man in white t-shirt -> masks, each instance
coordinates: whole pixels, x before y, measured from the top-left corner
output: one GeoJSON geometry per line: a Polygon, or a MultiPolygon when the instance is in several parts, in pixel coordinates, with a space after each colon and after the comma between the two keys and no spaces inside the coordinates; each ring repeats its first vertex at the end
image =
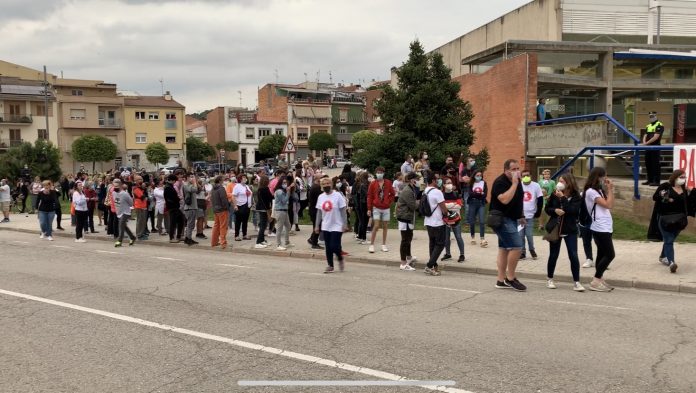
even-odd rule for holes
{"type": "Polygon", "coordinates": [[[525,170],[521,172],[521,176],[524,199],[523,200],[523,210],[526,221],[526,225],[520,229],[520,235],[522,238],[522,247],[520,259],[526,259],[525,238],[529,246],[530,254],[535,261],[538,257],[535,249],[533,239],[533,230],[535,226],[535,219],[540,217],[543,209],[544,196],[540,185],[536,182],[532,181],[529,170],[525,170]]]}
{"type": "Polygon", "coordinates": [[[320,230],[323,234],[325,244],[326,256],[328,265],[324,273],[330,273],[334,272],[334,266],[333,259],[334,255],[338,258],[340,272],[344,270],[344,259],[342,253],[341,238],[344,231],[348,231],[347,222],[347,208],[346,201],[342,194],[333,190],[331,178],[322,178],[320,182],[323,192],[317,199],[316,208],[315,233],[319,234],[320,230]]]}
{"type": "Polygon", "coordinates": [[[426,227],[429,239],[429,246],[430,254],[428,263],[423,273],[436,276],[441,275],[437,262],[446,245],[446,227],[443,218],[443,214],[447,214],[447,209],[445,205],[444,195],[437,187],[441,187],[442,179],[436,178],[435,174],[428,169],[424,173],[425,180],[428,184],[420,198],[427,198],[430,207],[431,215],[424,218],[424,223],[426,227]]]}
{"type": "Polygon", "coordinates": [[[2,212],[4,217],[1,223],[6,223],[10,221],[9,218],[11,198],[11,194],[10,187],[7,183],[7,179],[0,179],[0,209],[2,212]]]}

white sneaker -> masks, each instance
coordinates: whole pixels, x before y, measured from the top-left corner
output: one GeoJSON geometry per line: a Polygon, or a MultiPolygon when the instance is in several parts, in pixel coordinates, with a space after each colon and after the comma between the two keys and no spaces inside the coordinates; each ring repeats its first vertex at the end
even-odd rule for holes
{"type": "Polygon", "coordinates": [[[267,248],[267,245],[266,245],[262,243],[258,243],[253,247],[256,249],[262,249],[267,248]]]}
{"type": "Polygon", "coordinates": [[[369,254],[370,253],[374,253],[375,251],[374,245],[370,245],[368,249],[369,254]]]}
{"type": "Polygon", "coordinates": [[[276,234],[275,233],[271,233],[266,236],[268,237],[276,237],[276,234]]]}
{"type": "Polygon", "coordinates": [[[381,248],[382,251],[384,252],[388,252],[389,250],[387,246],[386,245],[382,245],[381,248]]]}
{"type": "Polygon", "coordinates": [[[573,289],[574,291],[583,292],[585,291],[585,289],[581,284],[580,282],[575,282],[573,289]]]}
{"type": "Polygon", "coordinates": [[[417,270],[408,264],[403,264],[401,265],[400,266],[400,270],[409,271],[413,271],[417,270]]]}
{"type": "Polygon", "coordinates": [[[78,238],[80,239],[75,239],[75,242],[78,243],[86,243],[86,240],[83,238],[78,238]]]}
{"type": "Polygon", "coordinates": [[[280,251],[284,251],[288,249],[287,248],[283,246],[277,246],[276,250],[280,251]]]}
{"type": "Polygon", "coordinates": [[[594,263],[592,259],[586,259],[582,266],[584,268],[589,268],[594,267],[594,263]]]}
{"type": "Polygon", "coordinates": [[[269,244],[268,242],[264,240],[261,244],[262,244],[266,246],[270,245],[269,244]]]}
{"type": "Polygon", "coordinates": [[[407,262],[410,266],[411,265],[418,260],[417,259],[415,256],[411,256],[410,258],[407,258],[407,262]]]}
{"type": "Polygon", "coordinates": [[[553,280],[554,279],[548,279],[547,282],[547,288],[551,289],[555,289],[557,288],[553,280]]]}
{"type": "Polygon", "coordinates": [[[53,241],[54,240],[52,236],[49,236],[45,238],[49,241],[53,241]]]}
{"type": "Polygon", "coordinates": [[[669,262],[668,258],[664,257],[660,257],[662,258],[659,258],[659,262],[663,264],[664,265],[669,266],[670,263],[669,262]]]}
{"type": "Polygon", "coordinates": [[[44,233],[42,232],[40,235],[40,239],[44,239],[45,237],[44,233]]]}

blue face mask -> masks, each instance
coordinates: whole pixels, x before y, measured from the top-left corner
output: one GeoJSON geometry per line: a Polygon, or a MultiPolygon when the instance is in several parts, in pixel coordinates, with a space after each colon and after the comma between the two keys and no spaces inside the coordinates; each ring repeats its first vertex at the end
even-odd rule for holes
{"type": "Polygon", "coordinates": [[[437,179],[437,187],[440,188],[442,187],[443,183],[442,179],[437,179]]]}
{"type": "Polygon", "coordinates": [[[482,179],[482,177],[480,176],[476,176],[475,179],[477,181],[481,181],[482,179]]]}

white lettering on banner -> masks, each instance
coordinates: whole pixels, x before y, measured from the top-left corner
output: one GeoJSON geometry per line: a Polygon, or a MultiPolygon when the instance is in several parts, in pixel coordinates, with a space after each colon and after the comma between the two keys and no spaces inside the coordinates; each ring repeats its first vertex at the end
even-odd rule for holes
{"type": "Polygon", "coordinates": [[[673,169],[675,170],[679,169],[686,172],[687,180],[687,187],[691,188],[696,187],[696,182],[695,177],[696,173],[696,145],[675,145],[673,152],[673,169]]]}

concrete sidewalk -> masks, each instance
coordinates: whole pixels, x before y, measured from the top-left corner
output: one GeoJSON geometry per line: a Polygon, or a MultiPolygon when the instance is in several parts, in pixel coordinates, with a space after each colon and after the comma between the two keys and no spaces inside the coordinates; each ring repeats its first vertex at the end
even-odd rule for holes
{"type": "MultiPolygon", "coordinates": [[[[614,286],[692,293],[696,293],[696,270],[692,261],[696,251],[696,244],[676,244],[675,249],[679,268],[677,274],[671,274],[668,268],[658,262],[661,243],[614,240],[616,256],[604,278],[614,286]]],[[[459,251],[452,235],[452,249],[453,261],[439,262],[445,275],[453,271],[492,275],[496,274],[497,237],[493,234],[487,234],[488,248],[472,245],[468,234],[464,234],[466,262],[456,263],[459,251]]],[[[368,253],[368,245],[360,245],[355,242],[352,233],[346,233],[343,238],[343,249],[348,252],[347,263],[360,262],[394,267],[394,274],[423,274],[419,271],[413,272],[398,271],[400,234],[397,230],[389,230],[387,245],[389,252],[381,252],[381,233],[378,234],[374,253],[368,253]]],[[[233,231],[228,232],[229,247],[225,252],[237,253],[281,255],[302,258],[313,258],[323,262],[325,258],[324,250],[311,250],[306,241],[310,232],[310,227],[301,226],[301,231],[289,239],[294,246],[285,251],[275,251],[276,238],[266,238],[270,245],[267,249],[253,249],[256,233],[249,223],[249,234],[254,240],[237,242],[233,240],[233,231]]],[[[539,237],[535,237],[535,245],[539,260],[528,259],[520,261],[518,267],[519,277],[545,280],[547,276],[548,243],[539,237]]],[[[0,224],[0,230],[12,230],[37,234],[37,245],[46,244],[38,238],[39,228],[37,215],[11,215],[11,222],[0,224]]],[[[415,231],[412,246],[413,255],[418,258],[417,267],[422,268],[428,257],[428,240],[426,231],[415,231]]],[[[567,254],[563,245],[557,265],[555,279],[557,283],[568,283],[572,282],[567,254]]],[[[55,244],[73,242],[75,229],[70,226],[70,220],[65,215],[62,224],[66,231],[54,231],[55,244]]],[[[153,234],[149,240],[137,244],[172,247],[188,247],[182,243],[168,244],[168,236],[153,234]]],[[[103,226],[94,228],[101,233],[84,236],[89,241],[103,241],[110,246],[113,241],[112,236],[107,236],[103,226]]],[[[581,280],[584,285],[590,281],[594,273],[594,268],[581,269],[581,280]]],[[[196,239],[201,241],[199,245],[193,247],[208,251],[219,251],[210,249],[210,240],[196,239]]],[[[581,262],[585,260],[580,240],[579,251],[581,262]]],[[[561,285],[559,291],[571,287],[568,285],[561,285]]],[[[134,230],[136,225],[134,220],[129,226],[134,230]]],[[[212,231],[208,229],[204,232],[208,237],[212,231]]],[[[492,277],[491,285],[495,284],[492,277]]]]}

